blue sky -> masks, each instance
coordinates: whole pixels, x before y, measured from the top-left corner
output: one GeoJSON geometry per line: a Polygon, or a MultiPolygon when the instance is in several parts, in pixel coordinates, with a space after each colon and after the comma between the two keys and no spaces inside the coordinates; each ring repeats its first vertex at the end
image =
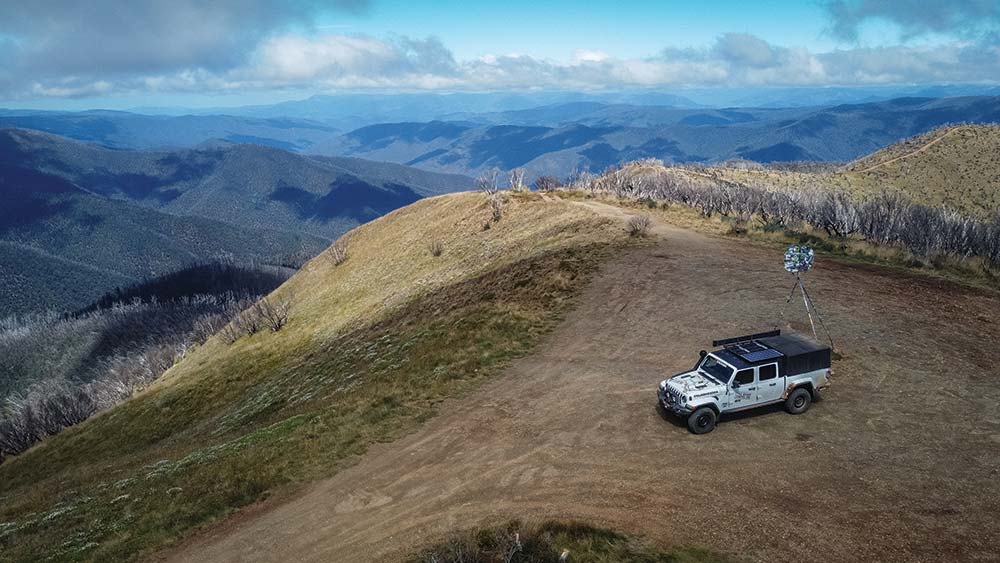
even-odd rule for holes
{"type": "Polygon", "coordinates": [[[361,15],[327,14],[318,23],[345,32],[358,32],[381,36],[393,33],[419,37],[431,30],[460,58],[472,58],[491,53],[519,52],[556,59],[568,59],[575,49],[601,50],[622,57],[643,57],[655,53],[668,45],[683,46],[707,45],[724,32],[752,33],[768,41],[784,44],[810,45],[827,50],[837,42],[824,34],[826,19],[824,10],[818,3],[787,1],[761,2],[751,9],[748,2],[633,2],[625,9],[617,2],[541,1],[519,0],[473,3],[451,0],[416,4],[402,0],[375,2],[370,13],[361,15]]]}
{"type": "Polygon", "coordinates": [[[370,0],[217,0],[208,3],[191,0],[48,0],[44,2],[0,0],[0,107],[126,107],[138,105],[227,105],[270,102],[332,91],[495,91],[537,89],[592,90],[644,88],[658,89],[958,83],[1000,81],[1000,2],[993,0],[889,0],[644,2],[508,0],[501,2],[370,0]]]}

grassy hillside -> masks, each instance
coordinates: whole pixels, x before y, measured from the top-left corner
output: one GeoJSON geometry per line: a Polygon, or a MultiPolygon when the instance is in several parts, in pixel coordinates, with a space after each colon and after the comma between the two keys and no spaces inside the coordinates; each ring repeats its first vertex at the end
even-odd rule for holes
{"type": "Polygon", "coordinates": [[[508,195],[502,219],[492,223],[490,205],[482,194],[462,194],[423,200],[354,230],[344,238],[349,258],[338,265],[329,252],[317,256],[273,295],[293,299],[288,325],[279,332],[261,332],[229,344],[218,336],[193,350],[148,391],[0,465],[0,550],[13,562],[43,559],[125,561],[176,540],[193,527],[218,519],[236,508],[339,470],[374,442],[390,440],[433,416],[441,399],[465,391],[498,370],[508,359],[525,354],[554,323],[603,257],[628,238],[622,226],[577,205],[528,194],[508,195]],[[439,242],[440,255],[431,252],[429,244],[439,242]]]}
{"type": "Polygon", "coordinates": [[[859,198],[885,193],[903,195],[907,200],[934,207],[941,206],[979,217],[990,216],[1000,210],[1000,125],[961,125],[943,127],[908,139],[862,157],[839,169],[810,172],[772,169],[754,165],[738,167],[721,165],[698,169],[671,169],[676,176],[700,182],[728,182],[759,187],[796,190],[826,188],[847,193],[859,198]]]}
{"type": "Polygon", "coordinates": [[[1000,211],[1000,125],[962,125],[941,128],[894,145],[853,162],[841,173],[851,190],[859,192],[868,192],[881,189],[897,192],[931,205],[944,205],[951,208],[978,214],[1000,211]]]}

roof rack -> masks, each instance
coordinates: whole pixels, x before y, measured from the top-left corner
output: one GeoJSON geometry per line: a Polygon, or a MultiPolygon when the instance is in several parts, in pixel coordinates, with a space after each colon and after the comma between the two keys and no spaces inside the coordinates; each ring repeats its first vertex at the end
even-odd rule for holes
{"type": "Polygon", "coordinates": [[[750,341],[758,339],[778,336],[781,334],[780,330],[773,330],[771,331],[758,333],[736,337],[718,340],[713,341],[712,346],[722,346],[750,341]]]}

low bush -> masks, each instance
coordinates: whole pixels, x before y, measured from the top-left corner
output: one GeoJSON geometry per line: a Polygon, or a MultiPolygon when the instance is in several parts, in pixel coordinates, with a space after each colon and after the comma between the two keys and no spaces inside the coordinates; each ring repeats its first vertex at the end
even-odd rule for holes
{"type": "Polygon", "coordinates": [[[438,257],[442,255],[444,251],[444,247],[443,242],[439,241],[433,241],[428,244],[428,249],[431,255],[435,257],[438,257]]]}
{"type": "Polygon", "coordinates": [[[489,201],[491,213],[491,218],[494,223],[498,222],[502,219],[504,210],[504,201],[500,194],[494,193],[489,196],[489,201]]]}
{"type": "Polygon", "coordinates": [[[646,236],[651,225],[651,221],[649,217],[645,215],[637,215],[630,218],[628,222],[628,231],[630,236],[635,237],[642,237],[646,236]]]}
{"type": "Polygon", "coordinates": [[[426,549],[410,559],[409,563],[653,563],[724,563],[727,559],[710,551],[694,548],[677,548],[665,549],[609,530],[578,523],[545,522],[539,525],[528,525],[514,521],[502,526],[478,529],[457,534],[436,546],[426,549]]]}
{"type": "Polygon", "coordinates": [[[328,256],[335,266],[338,266],[344,263],[348,258],[348,250],[346,242],[341,240],[333,244],[328,251],[328,256]]]}

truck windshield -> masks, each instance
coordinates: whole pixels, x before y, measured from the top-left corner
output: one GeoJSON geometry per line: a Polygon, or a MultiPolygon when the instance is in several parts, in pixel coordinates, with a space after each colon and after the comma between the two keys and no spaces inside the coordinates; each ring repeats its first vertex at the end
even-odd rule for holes
{"type": "Polygon", "coordinates": [[[701,370],[724,385],[728,383],[733,373],[733,369],[720,362],[713,356],[709,355],[704,360],[699,368],[701,370]]]}

